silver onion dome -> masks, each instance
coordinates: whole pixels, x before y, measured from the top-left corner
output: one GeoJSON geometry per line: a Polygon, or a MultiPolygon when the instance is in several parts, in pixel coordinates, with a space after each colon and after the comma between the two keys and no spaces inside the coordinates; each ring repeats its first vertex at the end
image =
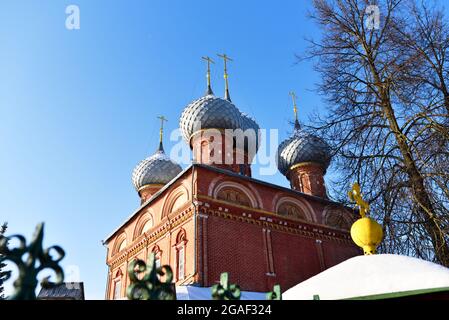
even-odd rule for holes
{"type": "Polygon", "coordinates": [[[302,163],[309,162],[320,164],[325,172],[331,162],[331,154],[329,145],[322,139],[299,128],[299,124],[296,124],[294,132],[291,137],[281,143],[278,148],[277,159],[278,169],[283,175],[287,176],[292,166],[302,163]]]}
{"type": "Polygon", "coordinates": [[[163,149],[161,144],[159,148],[155,154],[143,160],[137,165],[133,171],[132,176],[132,182],[136,190],[139,191],[143,186],[153,184],[161,184],[165,185],[178,175],[182,170],[181,166],[170,159],[165,153],[163,149]]]}
{"type": "Polygon", "coordinates": [[[180,118],[180,128],[184,139],[188,144],[193,134],[199,130],[204,129],[235,129],[242,128],[242,118],[241,113],[233,103],[225,99],[217,97],[212,94],[208,94],[189,104],[184,110],[180,118]]]}
{"type": "MultiPolygon", "coordinates": [[[[249,129],[254,131],[254,134],[255,140],[250,142],[255,144],[256,150],[257,151],[259,147],[260,141],[260,135],[259,130],[260,128],[258,124],[255,120],[255,119],[251,117],[247,114],[245,113],[241,113],[242,121],[242,125],[241,129],[245,131],[249,129]]],[[[247,148],[247,146],[245,143],[245,148],[247,148]]],[[[245,142],[247,142],[246,140],[245,138],[245,142]]]]}

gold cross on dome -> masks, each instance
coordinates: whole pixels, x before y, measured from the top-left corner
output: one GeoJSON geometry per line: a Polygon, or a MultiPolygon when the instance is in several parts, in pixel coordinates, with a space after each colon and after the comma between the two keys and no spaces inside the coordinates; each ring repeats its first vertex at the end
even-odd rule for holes
{"type": "Polygon", "coordinates": [[[227,61],[233,61],[232,59],[228,57],[225,53],[221,54],[218,54],[216,55],[223,59],[224,63],[224,70],[225,88],[225,99],[231,101],[229,91],[228,79],[227,66],[227,61]]]}
{"type": "Polygon", "coordinates": [[[225,80],[227,77],[227,61],[234,61],[231,58],[224,53],[222,54],[217,54],[217,56],[221,57],[223,59],[224,63],[224,68],[225,80]]]}
{"type": "Polygon", "coordinates": [[[365,217],[367,212],[369,211],[369,204],[365,201],[363,200],[359,184],[356,182],[355,184],[354,182],[352,189],[348,193],[350,200],[356,202],[356,204],[359,208],[359,212],[362,217],[365,217]]]}
{"type": "Polygon", "coordinates": [[[298,120],[298,113],[297,104],[296,100],[297,98],[296,94],[292,91],[289,93],[292,98],[293,102],[293,109],[295,117],[295,120],[298,120]]]}
{"type": "Polygon", "coordinates": [[[161,116],[156,117],[161,120],[160,133],[160,141],[162,144],[163,133],[163,129],[164,121],[166,122],[168,121],[163,115],[161,116]]]}
{"type": "Polygon", "coordinates": [[[207,56],[203,56],[202,59],[206,61],[207,61],[207,84],[209,89],[211,86],[210,68],[210,64],[213,63],[213,64],[215,63],[211,58],[207,56]]]}

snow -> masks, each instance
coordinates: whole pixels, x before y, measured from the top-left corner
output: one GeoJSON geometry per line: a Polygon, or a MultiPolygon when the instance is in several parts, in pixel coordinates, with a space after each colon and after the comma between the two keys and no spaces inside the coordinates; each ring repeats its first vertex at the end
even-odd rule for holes
{"type": "Polygon", "coordinates": [[[284,292],[282,298],[286,300],[310,300],[317,294],[321,300],[330,300],[359,297],[372,295],[415,290],[449,287],[449,269],[434,263],[419,259],[406,256],[389,254],[370,255],[354,257],[324,271],[284,292]]]}
{"type": "MultiPolygon", "coordinates": [[[[211,293],[211,287],[183,286],[177,286],[176,289],[177,300],[212,300],[211,293]]],[[[266,293],[262,292],[257,292],[241,291],[241,300],[266,300],[266,293]]]]}

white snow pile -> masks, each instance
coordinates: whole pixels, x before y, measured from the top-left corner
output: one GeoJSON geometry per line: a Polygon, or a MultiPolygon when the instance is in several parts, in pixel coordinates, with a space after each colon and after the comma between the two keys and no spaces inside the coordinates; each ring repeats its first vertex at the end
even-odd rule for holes
{"type": "Polygon", "coordinates": [[[389,254],[375,254],[377,255],[358,256],[347,260],[287,290],[281,297],[285,300],[310,300],[317,294],[321,300],[331,300],[360,297],[381,294],[427,289],[449,287],[449,269],[437,264],[423,260],[406,256],[389,254]]]}

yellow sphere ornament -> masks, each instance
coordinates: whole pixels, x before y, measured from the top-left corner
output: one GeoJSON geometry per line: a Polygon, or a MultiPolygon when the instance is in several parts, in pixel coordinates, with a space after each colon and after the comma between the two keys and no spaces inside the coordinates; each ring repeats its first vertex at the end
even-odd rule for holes
{"type": "Polygon", "coordinates": [[[383,233],[382,226],[373,219],[365,216],[366,217],[361,218],[354,222],[351,228],[350,232],[352,239],[359,247],[363,248],[365,255],[375,254],[377,246],[381,243],[383,237],[383,233]]]}

